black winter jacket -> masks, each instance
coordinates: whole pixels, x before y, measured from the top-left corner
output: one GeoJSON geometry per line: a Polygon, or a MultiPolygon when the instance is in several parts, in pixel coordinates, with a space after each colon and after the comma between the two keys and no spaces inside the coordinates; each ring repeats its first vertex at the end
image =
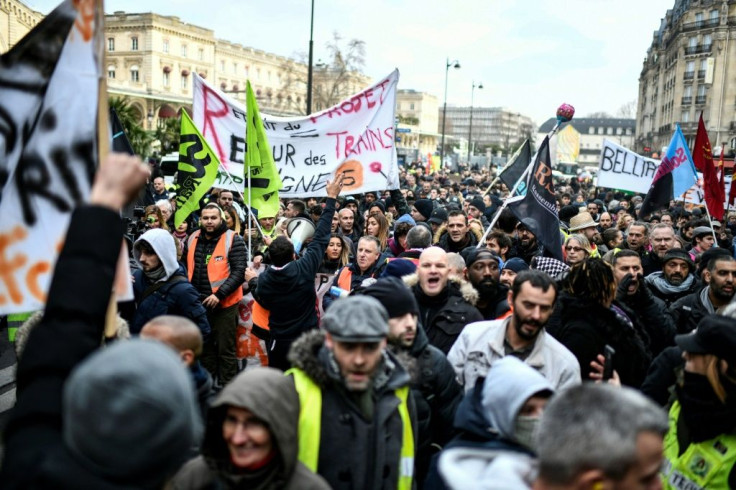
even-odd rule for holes
{"type": "Polygon", "coordinates": [[[252,294],[256,301],[270,312],[269,321],[271,339],[294,340],[303,333],[318,326],[318,316],[316,308],[315,275],[323,262],[325,251],[329,242],[332,217],[335,211],[335,199],[329,198],[319,220],[311,242],[302,256],[280,268],[270,266],[258,277],[257,282],[250,281],[252,294]]]}
{"type": "Polygon", "coordinates": [[[654,296],[662,300],[668,309],[678,300],[699,290],[703,287],[701,283],[696,277],[689,288],[677,293],[669,293],[661,291],[653,284],[647,282],[647,285],[654,296]]]}
{"type": "Polygon", "coordinates": [[[701,287],[694,292],[675,301],[670,307],[670,312],[674,320],[675,326],[678,334],[683,334],[688,333],[694,330],[702,318],[709,314],[707,309],[700,299],[701,287]]]}
{"type": "MultiPolygon", "coordinates": [[[[329,352],[324,345],[324,334],[321,330],[305,334],[293,344],[289,356],[292,366],[301,370],[321,388],[322,394],[321,427],[317,473],[327,480],[333,490],[387,490],[396,488],[400,470],[400,454],[403,427],[398,408],[401,400],[394,394],[396,389],[409,385],[410,377],[405,368],[393,354],[385,350],[379,376],[373,379],[381,378],[380,387],[373,386],[373,418],[367,420],[343,385],[341,377],[329,352]]],[[[415,446],[418,435],[415,404],[411,392],[407,404],[412,424],[415,446]]]]}
{"type": "Polygon", "coordinates": [[[123,234],[123,227],[119,214],[109,209],[93,206],[83,206],[74,211],[63,248],[55,268],[43,319],[32,333],[18,365],[17,376],[17,400],[4,433],[4,456],[0,478],[2,489],[77,489],[118,490],[144,487],[138,482],[112,481],[91,470],[75,458],[63,442],[62,429],[62,396],[65,383],[72,370],[88,356],[99,348],[123,234]]]}
{"type": "Polygon", "coordinates": [[[651,355],[655,357],[666,348],[674,345],[674,337],[676,332],[673,320],[664,302],[659,298],[652,296],[644,283],[640,283],[637,294],[625,297],[623,301],[614,303],[620,306],[625,306],[625,310],[640,332],[645,331],[649,339],[649,348],[651,355]]]}
{"type": "MultiPolygon", "coordinates": [[[[442,446],[454,436],[453,423],[456,409],[463,397],[463,389],[458,383],[452,366],[440,350],[430,344],[422,327],[418,326],[415,340],[409,352],[415,363],[409,370],[412,378],[411,387],[417,409],[417,420],[419,435],[419,445],[416,456],[417,475],[421,478],[427,472],[432,452],[431,444],[442,446]]],[[[407,351],[391,345],[391,350],[400,354],[407,351]]]]}
{"type": "Polygon", "coordinates": [[[575,355],[579,362],[583,379],[587,379],[591,369],[590,364],[599,354],[603,354],[605,345],[609,345],[615,349],[616,353],[613,358],[613,365],[620,377],[622,384],[638,388],[644,380],[651,358],[645,337],[618,318],[616,314],[610,309],[581,297],[575,297],[564,291],[560,295],[553,315],[558,317],[557,328],[549,332],[575,355]]]}
{"type": "Polygon", "coordinates": [[[468,283],[464,281],[453,279],[448,280],[446,288],[442,294],[446,294],[446,299],[433,316],[434,305],[427,305],[424,294],[419,286],[416,274],[403,277],[404,282],[411,287],[420,308],[420,322],[424,327],[431,345],[436,347],[446,355],[460,334],[467,324],[483,320],[483,316],[474,305],[477,300],[477,291],[468,283]]]}
{"type": "MultiPolygon", "coordinates": [[[[200,300],[212,295],[212,290],[207,270],[207,257],[211,256],[220,238],[228,229],[224,222],[214,233],[212,237],[206,237],[203,230],[196,241],[194,256],[194,270],[191,276],[191,282],[200,294],[200,300]]],[[[215,294],[221,302],[243,285],[244,275],[247,264],[247,253],[243,238],[235,234],[228,256],[230,271],[229,276],[215,294]]],[[[188,241],[182,252],[182,265],[187,268],[188,241]]]]}
{"type": "Polygon", "coordinates": [[[668,406],[673,399],[673,388],[677,381],[684,367],[685,361],[682,356],[683,351],[677,346],[673,346],[664,350],[653,360],[646,377],[641,387],[641,391],[663,407],[668,406]]]}

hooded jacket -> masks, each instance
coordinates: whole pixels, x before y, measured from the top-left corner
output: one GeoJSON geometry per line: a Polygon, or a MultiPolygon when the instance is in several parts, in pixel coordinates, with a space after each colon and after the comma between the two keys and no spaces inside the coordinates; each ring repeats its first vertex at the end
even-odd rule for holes
{"type": "MultiPolygon", "coordinates": [[[[144,298],[144,294],[149,287],[153,286],[152,282],[140,268],[133,272],[134,281],[133,288],[137,308],[130,329],[132,334],[139,334],[143,326],[150,320],[161,315],[176,315],[188,318],[197,324],[204,338],[210,334],[210,328],[205,309],[201,302],[199,293],[187,279],[186,272],[177,261],[174,239],[168,232],[162,229],[152,229],[143,234],[135,243],[145,241],[149,243],[158,257],[165,271],[165,276],[156,282],[165,282],[165,284],[144,298]],[[169,280],[173,277],[182,277],[178,280],[169,280]]],[[[140,252],[134,248],[135,261],[140,261],[140,252]]]]}
{"type": "Polygon", "coordinates": [[[438,468],[441,478],[427,478],[438,483],[431,489],[500,489],[509,490],[530,488],[535,476],[534,465],[534,454],[516,441],[515,426],[517,416],[526,401],[532,396],[541,392],[554,392],[553,387],[548,380],[516,358],[510,356],[494,361],[486,379],[481,378],[465,396],[456,414],[455,427],[461,433],[445,447],[439,458],[438,468]]]}
{"type": "Polygon", "coordinates": [[[173,490],[196,489],[301,490],[326,490],[330,488],[322,477],[311,472],[297,460],[299,399],[291,380],[280,371],[272,368],[256,368],[242,373],[223,389],[209,411],[205,436],[202,446],[202,455],[188,462],[175,477],[172,486],[173,490]],[[228,406],[245,408],[265,423],[269,430],[276,455],[273,460],[264,467],[252,472],[239,471],[232,465],[227,445],[222,436],[222,427],[228,406]]]}
{"type": "MultiPolygon", "coordinates": [[[[334,490],[382,490],[395,489],[401,469],[400,460],[403,427],[398,408],[400,402],[394,391],[410,384],[410,375],[394,354],[384,350],[383,360],[373,383],[373,418],[367,420],[343,385],[338,366],[328,349],[324,346],[325,334],[321,331],[314,331],[304,335],[292,345],[289,358],[294,367],[304,372],[322,390],[321,429],[317,470],[334,490]]],[[[416,416],[413,397],[409,395],[408,404],[416,446],[417,431],[416,416]]]]}
{"type": "Polygon", "coordinates": [[[446,355],[465,326],[470,323],[483,320],[483,316],[474,305],[478,297],[478,293],[469,282],[453,277],[449,278],[444,291],[437,296],[445,295],[445,300],[436,313],[432,315],[432,309],[423,300],[424,294],[419,286],[417,273],[403,277],[404,282],[410,287],[420,307],[420,322],[424,327],[430,343],[439,349],[446,355]]]}
{"type": "Polygon", "coordinates": [[[282,267],[269,266],[258,278],[255,289],[252,289],[252,293],[257,302],[266,309],[270,311],[269,322],[271,339],[290,340],[298,338],[302,333],[318,327],[318,317],[316,307],[315,276],[323,261],[325,252],[330,238],[331,221],[335,211],[335,199],[328,198],[323,212],[319,220],[312,240],[301,258],[290,262],[282,267]]]}

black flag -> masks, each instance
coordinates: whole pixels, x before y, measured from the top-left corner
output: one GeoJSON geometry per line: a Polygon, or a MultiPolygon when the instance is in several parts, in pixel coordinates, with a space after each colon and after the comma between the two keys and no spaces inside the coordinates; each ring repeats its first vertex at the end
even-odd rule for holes
{"type": "Polygon", "coordinates": [[[562,261],[562,242],[558,214],[556,206],[549,150],[549,140],[547,136],[538,150],[537,157],[528,180],[528,188],[526,194],[522,197],[517,197],[508,207],[520,221],[530,217],[534,222],[528,220],[524,222],[530,225],[530,229],[535,235],[537,240],[546,250],[545,256],[549,256],[562,261]]]}
{"type": "Polygon", "coordinates": [[[115,109],[111,106],[109,109],[109,115],[111,127],[112,139],[112,152],[125,153],[133,156],[135,153],[129,141],[115,109]]]}
{"type": "Polygon", "coordinates": [[[516,183],[521,177],[524,171],[529,164],[532,156],[531,153],[531,147],[528,138],[512,157],[511,161],[507,164],[498,176],[501,181],[511,190],[516,183]]]}

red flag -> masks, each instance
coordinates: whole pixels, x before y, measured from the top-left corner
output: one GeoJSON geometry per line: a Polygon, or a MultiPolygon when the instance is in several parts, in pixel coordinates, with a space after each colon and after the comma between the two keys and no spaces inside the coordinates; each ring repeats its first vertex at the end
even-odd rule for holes
{"type": "MultiPolygon", "coordinates": [[[[722,145],[721,149],[719,162],[718,165],[720,173],[719,172],[720,190],[721,193],[724,197],[724,201],[726,196],[725,187],[725,163],[724,159],[725,151],[725,145],[722,145]]],[[[728,209],[728,205],[726,205],[724,211],[728,209]]]]}
{"type": "Polygon", "coordinates": [[[697,168],[703,172],[703,183],[706,205],[712,217],[719,220],[723,220],[725,197],[720,184],[715,168],[712,157],[712,150],[701,113],[692,154],[693,162],[697,168]]]}

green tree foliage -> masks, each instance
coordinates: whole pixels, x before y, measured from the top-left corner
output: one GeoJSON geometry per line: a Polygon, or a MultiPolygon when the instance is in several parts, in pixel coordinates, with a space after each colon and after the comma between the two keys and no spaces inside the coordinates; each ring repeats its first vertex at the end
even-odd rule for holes
{"type": "Polygon", "coordinates": [[[140,124],[142,117],[138,110],[131,105],[126,99],[118,97],[111,97],[109,100],[110,107],[114,108],[135,153],[143,158],[149,156],[153,139],[153,135],[144,129],[140,124]]]}

